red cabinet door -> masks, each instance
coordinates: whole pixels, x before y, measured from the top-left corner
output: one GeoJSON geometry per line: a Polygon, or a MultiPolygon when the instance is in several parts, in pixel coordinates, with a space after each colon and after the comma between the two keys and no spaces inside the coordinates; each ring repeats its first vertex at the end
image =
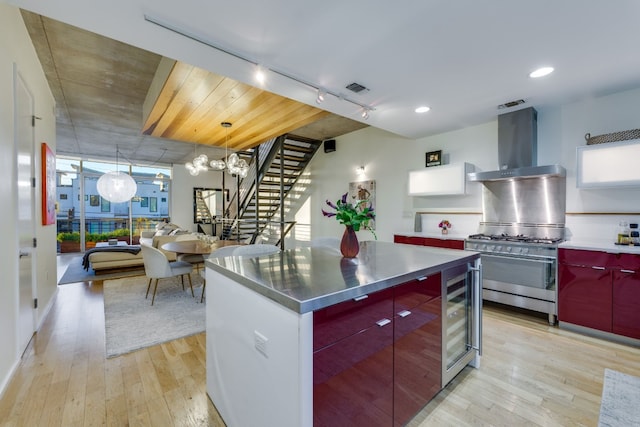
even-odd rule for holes
{"type": "Polygon", "coordinates": [[[435,247],[457,249],[464,250],[464,240],[452,239],[443,239],[423,237],[412,236],[394,235],[394,243],[401,243],[419,245],[435,247]]]}
{"type": "Polygon", "coordinates": [[[369,304],[359,304],[343,303],[314,313],[314,338],[313,373],[314,378],[313,397],[314,427],[323,426],[391,426],[393,410],[393,288],[379,293],[370,294],[369,304]],[[326,329],[320,336],[315,330],[326,329]]]}
{"type": "Polygon", "coordinates": [[[442,308],[441,291],[441,275],[437,274],[421,281],[413,281],[395,288],[394,303],[394,425],[404,425],[440,391],[442,370],[442,350],[441,346],[442,328],[441,312],[442,308]]]}
{"type": "Polygon", "coordinates": [[[560,321],[608,332],[612,332],[612,275],[611,270],[601,267],[597,268],[563,264],[559,264],[558,317],[560,321]]]}
{"type": "Polygon", "coordinates": [[[628,270],[613,270],[613,333],[637,339],[640,339],[640,271],[628,270]]]}

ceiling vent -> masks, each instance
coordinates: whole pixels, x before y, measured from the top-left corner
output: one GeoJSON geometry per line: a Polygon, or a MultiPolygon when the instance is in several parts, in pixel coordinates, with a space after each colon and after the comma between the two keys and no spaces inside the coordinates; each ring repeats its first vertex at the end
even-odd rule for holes
{"type": "Polygon", "coordinates": [[[498,105],[498,109],[501,109],[514,107],[521,104],[523,104],[526,102],[522,99],[517,100],[513,101],[512,101],[504,103],[505,104],[498,105]]]}
{"type": "Polygon", "coordinates": [[[365,90],[367,90],[368,92],[369,89],[359,83],[353,82],[346,86],[346,89],[348,89],[355,93],[359,93],[365,90]]]}

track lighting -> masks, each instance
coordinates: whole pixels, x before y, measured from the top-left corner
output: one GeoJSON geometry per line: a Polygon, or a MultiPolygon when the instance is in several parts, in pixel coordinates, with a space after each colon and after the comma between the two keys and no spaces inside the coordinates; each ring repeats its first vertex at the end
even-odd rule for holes
{"type": "Polygon", "coordinates": [[[342,101],[347,102],[365,109],[362,113],[362,118],[366,120],[369,116],[369,112],[375,111],[375,108],[350,98],[341,93],[331,91],[320,87],[319,85],[283,71],[260,64],[259,62],[240,53],[232,51],[216,44],[211,41],[204,38],[163,19],[145,14],[144,20],[160,27],[207,46],[215,50],[234,57],[253,65],[256,69],[254,77],[257,82],[262,86],[266,78],[266,72],[280,76],[318,91],[316,101],[319,104],[324,101],[327,95],[331,95],[336,98],[342,101]]]}

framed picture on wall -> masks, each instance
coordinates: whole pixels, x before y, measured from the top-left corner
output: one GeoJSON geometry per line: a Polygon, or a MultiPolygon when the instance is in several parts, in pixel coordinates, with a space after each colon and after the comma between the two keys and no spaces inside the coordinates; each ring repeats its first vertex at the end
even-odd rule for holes
{"type": "Polygon", "coordinates": [[[438,150],[438,151],[427,152],[426,155],[426,167],[437,166],[441,165],[442,163],[442,150],[438,150]]]}
{"type": "Polygon", "coordinates": [[[42,197],[42,225],[46,225],[55,224],[56,220],[56,213],[55,209],[56,201],[56,160],[53,151],[49,148],[47,144],[43,142],[41,146],[42,197]]]}
{"type": "Polygon", "coordinates": [[[102,198],[98,195],[90,195],[89,200],[89,205],[93,207],[95,207],[100,206],[100,198],[102,198]]]}

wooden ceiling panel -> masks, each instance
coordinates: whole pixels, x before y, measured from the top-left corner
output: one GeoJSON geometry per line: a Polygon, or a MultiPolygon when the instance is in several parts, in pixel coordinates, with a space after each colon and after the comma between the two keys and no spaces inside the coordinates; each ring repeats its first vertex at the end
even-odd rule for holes
{"type": "Polygon", "coordinates": [[[235,150],[248,149],[260,144],[271,138],[287,133],[325,117],[331,113],[319,109],[233,80],[187,64],[175,62],[143,125],[143,133],[152,136],[221,147],[226,145],[235,150]],[[233,126],[228,131],[219,124],[224,121],[231,122],[233,126]]]}

